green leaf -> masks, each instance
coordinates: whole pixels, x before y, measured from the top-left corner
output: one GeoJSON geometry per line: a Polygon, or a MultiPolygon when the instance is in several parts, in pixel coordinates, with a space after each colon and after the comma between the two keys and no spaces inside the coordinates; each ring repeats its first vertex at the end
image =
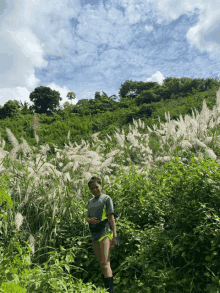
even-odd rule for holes
{"type": "Polygon", "coordinates": [[[201,235],[199,237],[202,242],[204,241],[204,237],[205,236],[201,235]]]}
{"type": "Polygon", "coordinates": [[[205,259],[206,261],[210,261],[212,259],[208,256],[206,256],[205,259]]]}
{"type": "Polygon", "coordinates": [[[67,262],[73,262],[74,260],[73,256],[71,255],[67,255],[65,259],[66,259],[67,262]]]}
{"type": "Polygon", "coordinates": [[[53,288],[58,289],[57,282],[58,280],[54,278],[51,278],[49,281],[49,283],[53,288]]]}
{"type": "Polygon", "coordinates": [[[70,267],[66,264],[64,264],[64,266],[69,273],[70,273],[70,267]]]}

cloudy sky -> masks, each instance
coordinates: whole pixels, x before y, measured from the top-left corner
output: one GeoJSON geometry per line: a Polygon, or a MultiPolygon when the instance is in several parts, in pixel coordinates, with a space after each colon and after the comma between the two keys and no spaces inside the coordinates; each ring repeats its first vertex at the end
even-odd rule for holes
{"type": "Polygon", "coordinates": [[[16,100],[33,104],[29,99],[29,95],[36,87],[43,86],[59,91],[62,98],[60,105],[69,100],[66,96],[69,91],[76,93],[76,99],[71,102],[75,105],[79,99],[93,99],[96,91],[106,92],[108,96],[118,95],[121,86],[126,80],[141,81],[155,81],[161,84],[166,77],[214,78],[220,76],[220,1],[210,0],[68,0],[0,0],[0,106],[9,100],[16,100]]]}

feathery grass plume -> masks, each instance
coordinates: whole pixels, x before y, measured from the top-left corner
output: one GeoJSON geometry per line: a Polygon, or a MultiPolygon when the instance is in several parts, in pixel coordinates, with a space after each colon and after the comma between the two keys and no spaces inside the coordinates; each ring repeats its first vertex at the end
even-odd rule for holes
{"type": "Polygon", "coordinates": [[[22,142],[20,146],[22,150],[23,150],[25,154],[30,153],[32,153],[32,151],[29,145],[26,140],[25,140],[23,136],[21,137],[22,141],[22,142]]]}
{"type": "Polygon", "coordinates": [[[162,157],[160,156],[156,158],[155,161],[155,162],[162,161],[163,162],[170,161],[170,156],[166,156],[162,157]]]}
{"type": "Polygon", "coordinates": [[[15,160],[16,160],[17,154],[17,153],[20,149],[20,146],[16,147],[11,150],[9,156],[10,154],[10,159],[15,160]]]}
{"type": "Polygon", "coordinates": [[[39,124],[38,120],[37,115],[35,112],[34,114],[32,126],[33,129],[36,130],[39,128],[39,124]]]}
{"type": "Polygon", "coordinates": [[[209,158],[213,159],[217,159],[217,157],[213,151],[209,148],[207,148],[206,147],[205,152],[209,157],[209,158]]]}
{"type": "Polygon", "coordinates": [[[209,129],[213,129],[215,125],[213,117],[212,117],[210,121],[209,122],[208,127],[209,129]]]}
{"type": "Polygon", "coordinates": [[[111,142],[112,140],[112,139],[107,133],[107,137],[108,137],[111,142]]]}
{"type": "Polygon", "coordinates": [[[3,148],[0,148],[0,161],[1,161],[10,153],[7,151],[3,150],[3,148]]]}
{"type": "Polygon", "coordinates": [[[41,150],[39,150],[39,152],[45,155],[46,155],[46,152],[50,150],[50,148],[48,144],[42,146],[41,144],[41,150]]]}
{"type": "Polygon", "coordinates": [[[204,143],[207,144],[213,141],[213,137],[207,137],[204,139],[204,143]]]}
{"type": "Polygon", "coordinates": [[[168,122],[170,122],[170,114],[168,110],[168,115],[165,111],[165,120],[168,122]]]}
{"type": "Polygon", "coordinates": [[[220,87],[216,94],[216,106],[215,104],[212,110],[212,114],[215,121],[214,126],[218,125],[220,122],[220,116],[219,118],[220,114],[220,87]]]}
{"type": "Polygon", "coordinates": [[[35,250],[35,241],[34,237],[30,234],[29,236],[29,240],[28,238],[30,245],[32,254],[34,254],[35,250]]]}
{"type": "Polygon", "coordinates": [[[106,153],[106,158],[112,157],[116,156],[114,155],[116,154],[121,150],[115,149],[117,150],[114,150],[110,152],[107,154],[106,153]]]}
{"type": "Polygon", "coordinates": [[[179,145],[184,149],[182,150],[186,150],[188,148],[192,148],[192,144],[187,140],[183,140],[181,141],[180,141],[179,145]]]}
{"type": "Polygon", "coordinates": [[[6,143],[4,139],[2,141],[2,149],[4,149],[6,143]]]}
{"type": "Polygon", "coordinates": [[[117,142],[120,146],[124,147],[124,145],[125,135],[121,135],[115,131],[114,137],[116,138],[117,142]]]}
{"type": "Polygon", "coordinates": [[[149,132],[153,132],[149,126],[147,125],[148,130],[149,132]]]}
{"type": "Polygon", "coordinates": [[[109,170],[111,170],[107,168],[110,164],[111,164],[114,159],[115,158],[111,157],[107,159],[102,163],[101,164],[99,168],[100,171],[103,171],[103,169],[107,169],[106,168],[109,170]]]}
{"type": "Polygon", "coordinates": [[[141,121],[140,117],[139,119],[139,126],[143,129],[145,129],[145,125],[144,121],[141,121]]]}
{"type": "Polygon", "coordinates": [[[133,134],[129,132],[127,136],[126,135],[127,140],[131,142],[132,145],[128,148],[131,148],[133,146],[138,146],[139,144],[138,145],[138,140],[135,138],[133,134]]]}
{"type": "Polygon", "coordinates": [[[70,138],[70,131],[69,129],[67,136],[67,140],[71,139],[70,138]]]}
{"type": "Polygon", "coordinates": [[[6,127],[6,131],[8,136],[11,143],[14,148],[19,148],[20,147],[18,141],[17,140],[10,129],[6,127]]]}
{"type": "Polygon", "coordinates": [[[39,143],[39,137],[36,133],[35,131],[34,134],[37,144],[39,143]]]}
{"type": "Polygon", "coordinates": [[[23,217],[21,213],[17,213],[15,216],[15,225],[17,230],[19,230],[20,226],[21,226],[23,221],[23,217]]]}
{"type": "Polygon", "coordinates": [[[206,148],[208,147],[198,139],[197,138],[194,140],[194,144],[195,144],[201,147],[206,148]]]}
{"type": "Polygon", "coordinates": [[[207,125],[209,121],[211,114],[211,110],[208,109],[205,99],[203,101],[203,105],[201,113],[200,111],[200,116],[202,124],[207,125]]]}
{"type": "Polygon", "coordinates": [[[1,133],[0,136],[0,142],[1,140],[0,144],[3,146],[0,148],[4,149],[5,145],[5,140],[1,138],[1,133]]]}
{"type": "Polygon", "coordinates": [[[64,174],[64,180],[67,179],[70,181],[71,181],[70,174],[69,172],[65,173],[64,174]]]}

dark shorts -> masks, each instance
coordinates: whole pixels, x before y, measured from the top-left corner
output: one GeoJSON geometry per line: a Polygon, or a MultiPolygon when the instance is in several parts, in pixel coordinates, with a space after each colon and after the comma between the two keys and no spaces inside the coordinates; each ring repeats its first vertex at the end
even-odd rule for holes
{"type": "Polygon", "coordinates": [[[106,237],[109,237],[110,240],[114,239],[113,238],[113,232],[111,231],[109,232],[105,235],[101,237],[96,241],[93,241],[93,243],[98,243],[103,239],[106,237]]]}

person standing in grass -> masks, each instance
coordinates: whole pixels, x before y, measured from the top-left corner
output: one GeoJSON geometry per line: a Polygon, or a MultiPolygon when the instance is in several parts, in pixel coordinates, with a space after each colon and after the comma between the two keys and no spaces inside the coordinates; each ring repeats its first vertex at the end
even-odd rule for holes
{"type": "Polygon", "coordinates": [[[92,243],[97,260],[101,267],[102,271],[104,275],[103,280],[104,280],[105,288],[107,288],[109,293],[113,293],[113,276],[112,271],[110,265],[110,257],[111,247],[114,248],[115,246],[115,240],[117,240],[117,235],[115,221],[114,216],[114,212],[113,203],[111,197],[102,193],[101,179],[99,177],[93,176],[88,183],[88,186],[91,192],[94,196],[88,203],[88,214],[87,212],[89,227],[91,234],[93,243],[92,243]]]}

